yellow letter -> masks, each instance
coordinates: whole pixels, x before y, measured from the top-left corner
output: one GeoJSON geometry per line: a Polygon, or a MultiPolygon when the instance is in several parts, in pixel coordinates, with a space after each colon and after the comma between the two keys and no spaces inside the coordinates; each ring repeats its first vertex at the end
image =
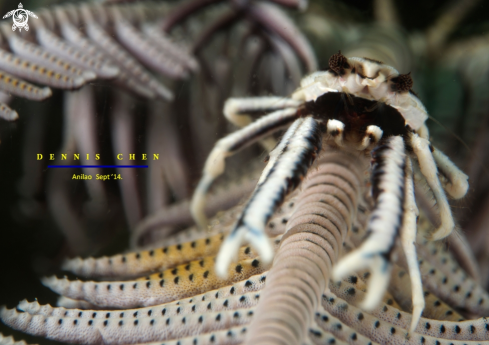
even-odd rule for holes
{"type": "Polygon", "coordinates": [[[95,156],[96,158],[94,159],[99,160],[100,160],[100,154],[96,154],[95,156]]]}
{"type": "Polygon", "coordinates": [[[87,160],[89,160],[89,154],[87,152],[86,157],[87,155],[87,160]]]}
{"type": "Polygon", "coordinates": [[[67,160],[67,154],[61,154],[61,160],[67,160]]]}
{"type": "Polygon", "coordinates": [[[142,154],[142,160],[147,160],[147,154],[142,154]]]}
{"type": "Polygon", "coordinates": [[[154,154],[153,156],[153,160],[159,160],[159,154],[154,154]]]}
{"type": "Polygon", "coordinates": [[[74,160],[79,160],[79,154],[74,154],[74,160]]]}
{"type": "Polygon", "coordinates": [[[135,154],[129,154],[129,159],[131,160],[135,160],[135,154]]]}
{"type": "Polygon", "coordinates": [[[54,155],[55,154],[50,154],[50,160],[55,160],[54,155]]]}
{"type": "Polygon", "coordinates": [[[42,160],[43,156],[42,154],[37,154],[37,160],[42,160]]]}
{"type": "Polygon", "coordinates": [[[122,155],[123,156],[122,154],[118,154],[117,157],[118,160],[122,160],[123,159],[122,155]]]}

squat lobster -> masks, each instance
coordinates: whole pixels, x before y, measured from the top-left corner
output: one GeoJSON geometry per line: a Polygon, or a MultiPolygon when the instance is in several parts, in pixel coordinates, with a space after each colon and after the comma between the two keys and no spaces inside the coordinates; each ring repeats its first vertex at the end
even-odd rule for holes
{"type": "Polygon", "coordinates": [[[200,227],[207,225],[203,210],[205,195],[213,182],[225,169],[225,158],[282,128],[289,126],[279,143],[270,153],[268,162],[249,201],[222,246],[216,261],[216,273],[224,277],[244,240],[248,241],[258,252],[263,262],[268,263],[274,258],[272,246],[264,231],[267,222],[287,194],[296,187],[323,147],[334,147],[351,152],[372,153],[372,190],[375,206],[367,225],[368,237],[361,246],[341,259],[334,269],[333,276],[338,280],[357,270],[368,268],[372,271],[368,292],[362,306],[368,310],[376,307],[388,285],[392,265],[391,256],[396,238],[400,235],[410,272],[413,295],[413,315],[410,332],[414,331],[424,308],[423,292],[415,247],[417,210],[414,193],[413,174],[421,174],[429,187],[426,191],[434,196],[440,217],[440,225],[431,236],[434,241],[450,234],[454,227],[454,222],[444,190],[453,198],[458,199],[466,194],[468,187],[467,177],[443,153],[432,147],[428,139],[428,130],[424,123],[428,116],[424,106],[411,90],[413,83],[410,74],[401,74],[392,67],[367,58],[347,58],[340,53],[331,56],[327,71],[318,71],[302,79],[300,87],[290,98],[264,97],[228,99],[223,112],[231,121],[244,127],[218,141],[206,162],[202,178],[194,194],[191,207],[192,213],[200,227]],[[247,115],[257,112],[271,112],[253,123],[247,115]]]}

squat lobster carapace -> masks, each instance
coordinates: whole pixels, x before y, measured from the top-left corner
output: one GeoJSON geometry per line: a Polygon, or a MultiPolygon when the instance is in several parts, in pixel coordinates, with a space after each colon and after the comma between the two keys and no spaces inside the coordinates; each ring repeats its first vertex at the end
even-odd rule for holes
{"type": "Polygon", "coordinates": [[[400,74],[394,68],[368,58],[347,58],[339,53],[330,57],[328,70],[316,72],[304,78],[299,89],[289,98],[266,97],[231,99],[225,105],[226,116],[234,119],[258,112],[271,113],[218,141],[206,162],[203,175],[193,197],[192,212],[198,224],[205,227],[206,221],[203,209],[206,194],[212,183],[225,170],[225,158],[289,125],[279,144],[270,153],[270,158],[249,201],[222,246],[216,262],[217,275],[225,276],[241,245],[247,240],[257,251],[264,263],[269,263],[273,257],[273,249],[264,229],[271,215],[281,204],[287,194],[297,187],[320,152],[332,147],[363,155],[370,152],[373,158],[372,171],[372,194],[375,206],[367,225],[368,237],[360,247],[342,258],[333,270],[333,277],[338,280],[360,269],[369,269],[372,275],[363,307],[369,311],[378,305],[388,285],[392,264],[392,254],[396,240],[400,236],[410,273],[413,297],[413,316],[410,331],[414,331],[424,308],[424,299],[415,246],[417,210],[414,193],[414,175],[420,176],[429,186],[424,190],[435,198],[440,222],[431,239],[441,239],[450,234],[455,225],[443,188],[453,198],[463,198],[468,188],[467,177],[445,156],[429,144],[427,128],[424,123],[428,117],[424,106],[411,90],[413,82],[409,74],[400,74]],[[444,176],[442,185],[438,176],[438,170],[444,176]]]}

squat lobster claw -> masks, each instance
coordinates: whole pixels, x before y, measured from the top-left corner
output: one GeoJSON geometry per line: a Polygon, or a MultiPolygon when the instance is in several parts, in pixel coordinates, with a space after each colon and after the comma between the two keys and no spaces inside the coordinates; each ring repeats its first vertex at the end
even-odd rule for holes
{"type": "Polygon", "coordinates": [[[225,109],[227,117],[238,123],[239,117],[258,112],[270,113],[217,142],[206,163],[203,176],[192,201],[192,212],[198,224],[205,225],[203,209],[206,193],[215,178],[224,172],[225,158],[289,125],[277,147],[270,152],[270,158],[248,203],[222,246],[216,261],[216,273],[224,277],[240,246],[246,240],[256,249],[265,263],[272,261],[273,251],[264,229],[271,215],[281,204],[285,196],[295,189],[323,147],[334,147],[351,152],[371,152],[373,157],[372,190],[375,206],[367,225],[369,235],[363,244],[340,260],[333,272],[334,278],[341,279],[357,270],[368,268],[372,274],[363,306],[366,310],[375,308],[381,299],[389,283],[392,261],[391,254],[399,237],[406,256],[411,279],[413,298],[413,316],[410,332],[414,331],[425,306],[415,246],[417,209],[414,193],[413,169],[419,170],[436,201],[441,223],[432,235],[432,239],[440,239],[450,234],[455,225],[444,190],[453,198],[462,198],[468,190],[467,176],[462,172],[444,155],[430,145],[427,128],[424,124],[428,116],[423,105],[411,90],[413,83],[410,74],[400,74],[394,68],[366,58],[347,58],[339,53],[330,57],[328,70],[316,72],[302,79],[300,87],[290,98],[267,97],[232,99],[227,101],[225,109]]]}

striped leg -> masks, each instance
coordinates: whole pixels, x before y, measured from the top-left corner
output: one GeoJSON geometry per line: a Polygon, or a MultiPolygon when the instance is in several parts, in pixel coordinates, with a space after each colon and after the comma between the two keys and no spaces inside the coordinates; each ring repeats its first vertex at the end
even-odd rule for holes
{"type": "Polygon", "coordinates": [[[468,176],[461,171],[447,156],[436,148],[433,148],[432,154],[436,164],[438,168],[438,171],[442,177],[440,180],[444,189],[451,197],[455,199],[459,199],[465,196],[468,190],[469,185],[468,182],[468,176]]]}
{"type": "Polygon", "coordinates": [[[227,275],[230,263],[235,259],[242,241],[248,241],[256,250],[264,263],[270,262],[274,256],[272,246],[264,231],[265,226],[270,217],[282,202],[285,196],[297,186],[321,149],[322,132],[320,123],[310,117],[299,119],[290,127],[298,127],[293,133],[289,130],[276,148],[271,154],[271,158],[265,169],[255,190],[238,221],[222,245],[216,261],[216,273],[223,278],[227,275]]]}
{"type": "Polygon", "coordinates": [[[411,280],[412,300],[412,307],[413,305],[411,325],[409,331],[411,335],[415,330],[423,312],[425,305],[421,276],[417,259],[415,243],[416,241],[417,223],[418,209],[416,205],[414,193],[413,173],[411,160],[407,158],[406,163],[405,194],[403,223],[401,231],[401,240],[403,249],[405,254],[411,280]]]}
{"type": "MultiPolygon", "coordinates": [[[[468,188],[468,176],[461,171],[446,155],[436,148],[432,146],[432,154],[439,172],[442,177],[440,181],[445,191],[454,199],[460,199],[466,195],[468,188]]],[[[424,124],[418,131],[419,136],[424,139],[429,140],[429,132],[427,127],[424,124]]]]}
{"type": "Polygon", "coordinates": [[[355,271],[370,268],[372,274],[366,298],[362,303],[362,307],[367,310],[371,310],[377,306],[387,288],[390,277],[391,268],[390,255],[402,224],[404,209],[404,198],[405,164],[406,158],[403,137],[397,136],[388,139],[385,145],[378,148],[373,155],[374,166],[372,173],[373,194],[376,201],[376,206],[370,217],[367,228],[368,238],[359,248],[342,258],[333,271],[334,279],[340,280],[355,271]]]}
{"type": "Polygon", "coordinates": [[[207,221],[204,211],[205,200],[205,196],[213,182],[216,178],[224,172],[225,166],[225,159],[262,138],[269,135],[287,125],[297,118],[297,108],[287,108],[272,113],[263,117],[249,125],[219,140],[214,147],[206,161],[203,172],[203,175],[194,193],[191,204],[191,213],[197,224],[202,227],[206,227],[207,221]]]}
{"type": "Polygon", "coordinates": [[[266,113],[287,108],[296,108],[300,106],[302,102],[288,98],[272,96],[274,97],[261,97],[239,98],[231,98],[226,101],[224,107],[224,115],[229,121],[239,127],[243,127],[251,123],[254,119],[248,115],[266,113]]]}
{"type": "MultiPolygon", "coordinates": [[[[253,117],[249,115],[257,115],[287,108],[296,108],[300,106],[302,102],[288,98],[273,96],[268,97],[231,98],[229,98],[224,105],[224,115],[230,122],[239,127],[244,127],[253,122],[253,117]]],[[[260,140],[260,144],[269,152],[272,151],[276,145],[276,140],[272,137],[268,137],[260,140]]]]}
{"type": "Polygon", "coordinates": [[[455,225],[447,199],[437,175],[438,172],[436,164],[431,151],[429,141],[420,137],[416,134],[412,133],[409,138],[412,147],[418,161],[421,172],[432,191],[438,207],[441,223],[432,235],[432,239],[435,240],[443,238],[449,235],[453,230],[455,225]]]}

